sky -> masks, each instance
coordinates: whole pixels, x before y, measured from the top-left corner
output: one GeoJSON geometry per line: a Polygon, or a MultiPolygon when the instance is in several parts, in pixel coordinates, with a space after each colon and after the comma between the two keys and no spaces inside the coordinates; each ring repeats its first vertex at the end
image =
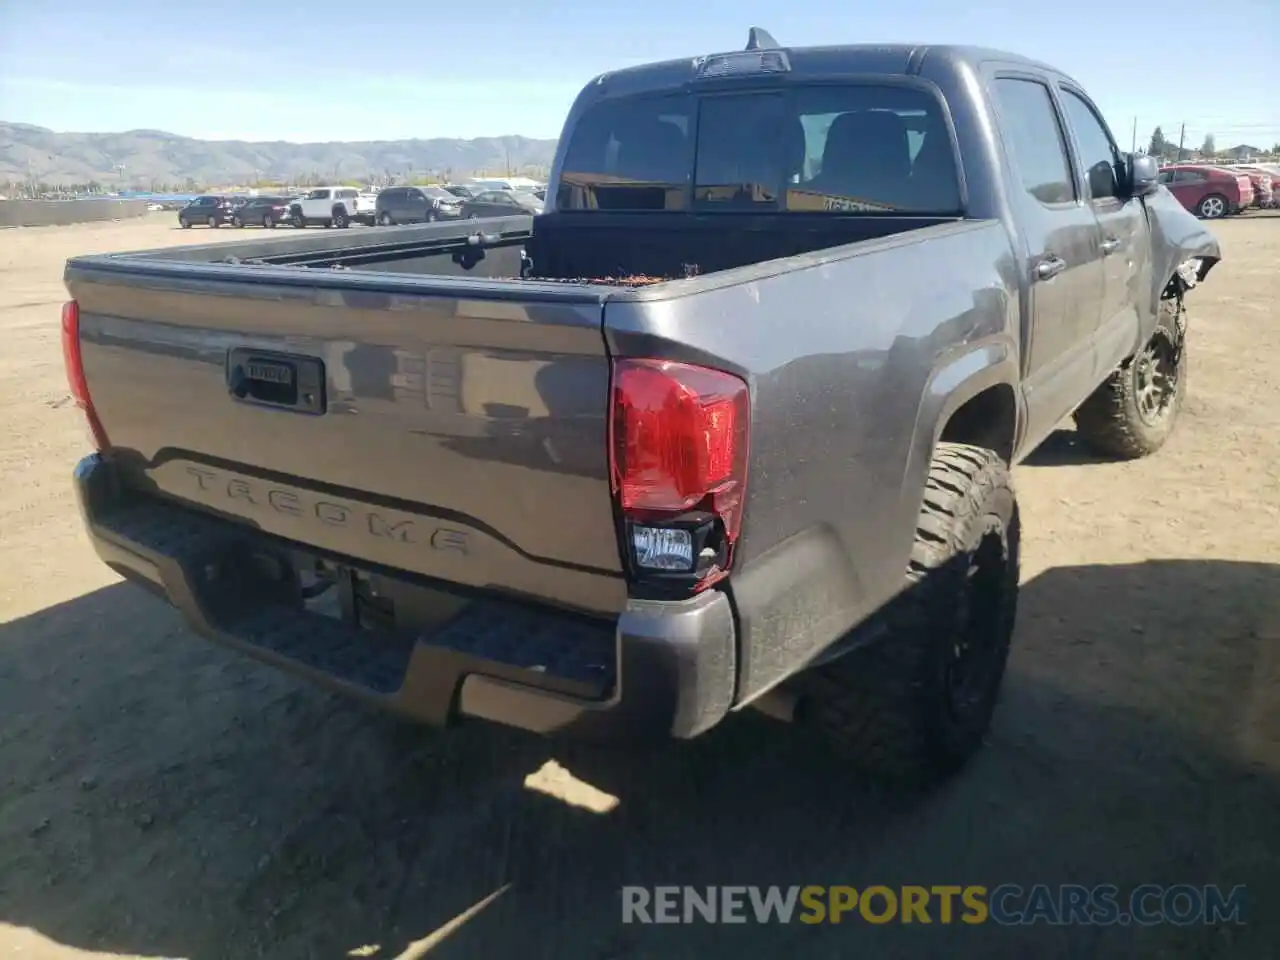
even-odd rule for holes
{"type": "Polygon", "coordinates": [[[1280,83],[1273,67],[1280,53],[1280,0],[1241,0],[1187,19],[1184,7],[1120,0],[1043,4],[1002,0],[903,0],[877,5],[824,0],[779,4],[774,0],[646,0],[610,6],[581,0],[492,0],[467,5],[382,0],[378,3],[191,0],[0,0],[0,120],[31,123],[60,131],[92,132],[157,129],[200,138],[303,141],[498,136],[555,137],[576,93],[592,76],[621,66],[742,48],[750,25],[764,26],[783,46],[869,42],[974,43],[1008,50],[1048,62],[1078,79],[1098,102],[1123,148],[1130,146],[1135,117],[1140,145],[1158,124],[1174,143],[1184,122],[1189,147],[1211,132],[1220,148],[1244,142],[1265,148],[1280,140],[1280,83]]]}

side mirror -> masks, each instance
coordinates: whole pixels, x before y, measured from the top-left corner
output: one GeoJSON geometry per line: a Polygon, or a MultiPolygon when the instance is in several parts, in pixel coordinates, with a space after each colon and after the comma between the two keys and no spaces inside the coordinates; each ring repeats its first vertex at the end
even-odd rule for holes
{"type": "Polygon", "coordinates": [[[1132,197],[1140,197],[1148,195],[1155,191],[1159,185],[1159,169],[1157,161],[1148,155],[1129,154],[1127,158],[1129,192],[1132,197]]]}

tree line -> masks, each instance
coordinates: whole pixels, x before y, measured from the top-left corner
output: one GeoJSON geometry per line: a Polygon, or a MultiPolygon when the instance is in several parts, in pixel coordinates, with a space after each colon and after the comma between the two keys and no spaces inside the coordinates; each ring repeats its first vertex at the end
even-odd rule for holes
{"type": "MultiPolygon", "coordinates": [[[[1207,133],[1198,150],[1185,144],[1179,145],[1179,143],[1166,137],[1161,126],[1157,126],[1153,132],[1146,150],[1149,155],[1163,159],[1184,160],[1195,157],[1212,159],[1220,156],[1214,135],[1207,133]]],[[[1269,151],[1251,147],[1249,153],[1254,156],[1261,155],[1280,156],[1280,143],[1274,143],[1269,151]]]]}

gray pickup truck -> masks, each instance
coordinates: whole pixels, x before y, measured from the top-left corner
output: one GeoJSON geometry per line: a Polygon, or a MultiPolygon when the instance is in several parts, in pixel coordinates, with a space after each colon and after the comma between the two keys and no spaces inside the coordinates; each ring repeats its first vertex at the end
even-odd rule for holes
{"type": "Polygon", "coordinates": [[[566,118],[543,215],[84,257],[68,261],[63,333],[69,380],[98,448],[74,470],[85,523],[103,561],[169,600],[198,632],[259,659],[435,726],[474,716],[534,731],[611,739],[697,736],[748,705],[829,738],[840,755],[878,775],[925,783],[955,771],[979,746],[996,703],[1013,629],[1019,577],[1019,516],[1009,470],[1072,413],[1083,441],[1120,458],[1152,453],[1167,438],[1186,392],[1184,297],[1221,257],[1216,240],[1160,186],[1151,159],[1121,153],[1095,105],[1071,78],[1043,64],[987,49],[904,45],[788,49],[754,29],[746,49],[626,69],[591,80],[566,118]]]}

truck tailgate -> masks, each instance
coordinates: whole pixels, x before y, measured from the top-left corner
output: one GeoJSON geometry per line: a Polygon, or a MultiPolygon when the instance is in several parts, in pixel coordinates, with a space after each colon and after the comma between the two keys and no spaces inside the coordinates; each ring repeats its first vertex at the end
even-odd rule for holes
{"type": "Polygon", "coordinates": [[[130,485],[229,515],[275,535],[351,558],[478,588],[492,588],[590,612],[614,613],[625,605],[607,463],[608,362],[601,328],[601,303],[595,291],[515,281],[448,281],[289,269],[87,260],[69,264],[66,285],[80,306],[82,350],[91,398],[130,485]]]}

